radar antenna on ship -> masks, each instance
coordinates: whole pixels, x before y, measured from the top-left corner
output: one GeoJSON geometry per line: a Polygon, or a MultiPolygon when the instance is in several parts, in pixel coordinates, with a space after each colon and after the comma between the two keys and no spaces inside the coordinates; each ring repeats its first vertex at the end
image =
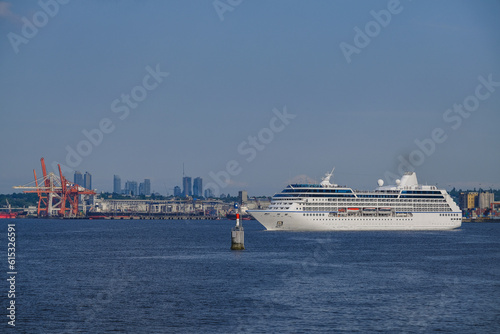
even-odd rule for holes
{"type": "Polygon", "coordinates": [[[325,175],[322,179],[322,182],[319,184],[322,186],[337,186],[336,184],[332,184],[330,183],[330,179],[333,175],[333,173],[335,169],[335,167],[333,167],[332,171],[329,173],[325,173],[325,175]]]}

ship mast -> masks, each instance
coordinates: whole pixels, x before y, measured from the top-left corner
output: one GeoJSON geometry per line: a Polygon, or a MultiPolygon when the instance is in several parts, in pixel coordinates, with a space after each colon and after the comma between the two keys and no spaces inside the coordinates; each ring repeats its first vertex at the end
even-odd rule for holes
{"type": "Polygon", "coordinates": [[[333,173],[335,169],[335,167],[333,167],[332,171],[329,173],[325,173],[325,175],[322,179],[321,183],[319,184],[322,186],[337,186],[336,184],[332,184],[330,183],[330,179],[333,175],[333,173]]]}

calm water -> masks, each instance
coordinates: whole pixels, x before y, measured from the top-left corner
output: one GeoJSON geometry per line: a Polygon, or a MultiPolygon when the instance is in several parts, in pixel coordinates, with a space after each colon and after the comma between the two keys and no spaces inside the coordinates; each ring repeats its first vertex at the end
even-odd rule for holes
{"type": "MultiPolygon", "coordinates": [[[[230,230],[235,221],[181,221],[15,220],[17,234],[16,329],[11,332],[42,333],[84,332],[97,333],[127,332],[132,333],[254,333],[289,332],[299,333],[332,332],[398,332],[491,333],[500,331],[500,224],[464,224],[460,230],[437,232],[336,232],[322,233],[266,232],[256,221],[244,222],[246,251],[230,251],[230,230]]],[[[0,222],[0,247],[7,250],[7,220],[0,222]]],[[[6,250],[3,254],[2,277],[7,278],[6,250]]],[[[1,293],[2,309],[8,307],[6,293],[1,293]]],[[[0,329],[7,329],[7,319],[4,314],[0,329]]],[[[5,292],[9,285],[2,279],[5,292]]]]}

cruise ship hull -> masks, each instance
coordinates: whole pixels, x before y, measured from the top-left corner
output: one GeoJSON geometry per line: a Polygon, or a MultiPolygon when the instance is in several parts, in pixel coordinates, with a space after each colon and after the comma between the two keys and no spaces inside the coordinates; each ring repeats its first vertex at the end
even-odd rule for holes
{"type": "Polygon", "coordinates": [[[246,210],[268,230],[315,231],[349,231],[372,230],[448,230],[460,227],[462,222],[462,215],[459,208],[445,189],[438,190],[436,186],[419,185],[415,172],[408,172],[404,174],[401,180],[396,180],[396,185],[383,186],[383,180],[378,180],[379,187],[372,191],[360,191],[330,183],[330,179],[333,174],[333,169],[331,173],[326,173],[320,184],[290,184],[280,193],[274,195],[270,204],[266,210],[246,210]]]}
{"type": "Polygon", "coordinates": [[[250,210],[247,212],[251,214],[268,230],[309,231],[341,231],[386,230],[449,230],[461,227],[461,212],[431,213],[427,212],[423,213],[413,213],[411,217],[399,217],[395,216],[387,217],[330,217],[326,214],[323,216],[306,216],[301,212],[277,212],[274,210],[250,210]]]}

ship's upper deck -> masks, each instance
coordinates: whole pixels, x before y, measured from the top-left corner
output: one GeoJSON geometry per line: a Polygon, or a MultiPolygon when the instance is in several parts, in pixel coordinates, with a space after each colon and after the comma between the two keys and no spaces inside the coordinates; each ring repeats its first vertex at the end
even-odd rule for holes
{"type": "Polygon", "coordinates": [[[358,198],[427,198],[440,199],[444,198],[445,190],[438,190],[435,186],[419,185],[416,176],[414,172],[404,174],[401,180],[396,180],[396,185],[390,186],[384,186],[382,180],[378,180],[379,187],[372,191],[362,191],[330,183],[329,181],[334,171],[327,173],[320,184],[290,184],[280,193],[274,195],[274,199],[280,199],[286,197],[319,197],[358,198]]]}

